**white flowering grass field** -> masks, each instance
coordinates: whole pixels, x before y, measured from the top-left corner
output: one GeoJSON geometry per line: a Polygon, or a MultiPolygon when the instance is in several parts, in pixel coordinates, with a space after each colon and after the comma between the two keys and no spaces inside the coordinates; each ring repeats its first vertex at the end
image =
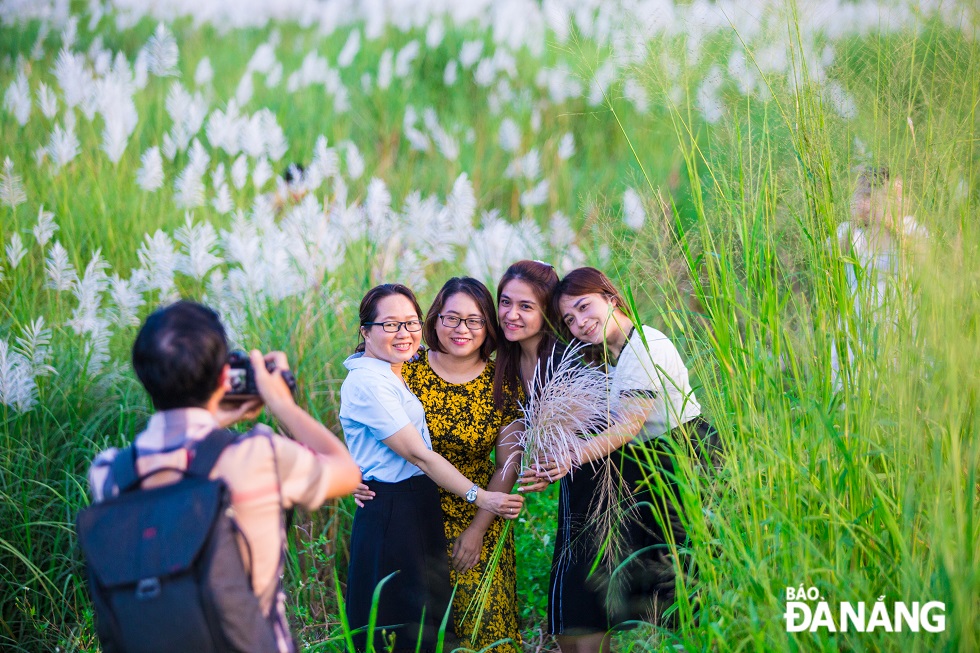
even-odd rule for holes
{"type": "MultiPolygon", "coordinates": [[[[681,588],[673,632],[646,627],[618,636],[620,650],[974,651],[980,649],[980,481],[978,196],[979,15],[974,3],[825,2],[794,5],[691,2],[369,2],[1,1],[0,6],[0,567],[0,643],[6,651],[97,650],[73,529],[74,515],[86,503],[85,470],[96,450],[126,442],[144,423],[150,408],[128,365],[128,349],[142,316],[178,296],[198,298],[218,308],[236,345],[288,351],[300,382],[302,405],[335,428],[343,360],[356,344],[356,306],[365,289],[380,281],[405,281],[427,301],[449,275],[470,274],[494,284],[507,264],[522,257],[549,260],[562,272],[586,263],[605,269],[625,288],[642,319],[672,336],[692,368],[698,397],[727,444],[725,466],[711,481],[690,470],[683,499],[693,543],[677,557],[699,569],[681,588]],[[902,259],[900,293],[885,322],[854,308],[835,231],[847,218],[858,165],[886,164],[904,180],[906,208],[929,234],[902,259]],[[944,602],[943,632],[785,632],[786,587],[814,587],[829,602],[944,602]],[[830,374],[833,347],[854,350],[838,387],[830,374]],[[288,188],[281,175],[294,162],[305,166],[305,178],[288,188]]],[[[343,582],[351,504],[344,502],[298,520],[287,576],[295,634],[308,651],[343,650],[336,592],[343,582]]],[[[533,497],[517,530],[521,611],[526,650],[554,650],[543,630],[556,496],[533,497]]]]}

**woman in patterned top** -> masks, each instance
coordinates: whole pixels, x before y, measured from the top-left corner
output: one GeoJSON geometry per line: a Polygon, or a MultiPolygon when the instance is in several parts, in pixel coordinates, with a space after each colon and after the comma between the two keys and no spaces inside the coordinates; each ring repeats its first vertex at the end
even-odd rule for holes
{"type": "MultiPolygon", "coordinates": [[[[475,483],[491,491],[510,492],[517,478],[520,452],[514,437],[519,416],[516,398],[508,392],[501,409],[496,409],[493,399],[494,362],[489,360],[497,345],[497,326],[493,319],[494,303],[488,288],[476,279],[454,277],[445,283],[426,315],[423,331],[429,350],[401,368],[404,379],[423,405],[434,449],[475,483]]],[[[511,640],[493,648],[494,652],[519,653],[521,645],[516,598],[516,563],[514,533],[509,529],[503,542],[504,521],[449,492],[441,491],[441,505],[451,567],[451,583],[457,588],[453,603],[455,632],[464,645],[479,651],[501,640],[511,640]],[[481,583],[498,546],[502,547],[486,596],[481,596],[481,583]]],[[[364,485],[354,496],[361,501],[374,498],[364,485]]]]}

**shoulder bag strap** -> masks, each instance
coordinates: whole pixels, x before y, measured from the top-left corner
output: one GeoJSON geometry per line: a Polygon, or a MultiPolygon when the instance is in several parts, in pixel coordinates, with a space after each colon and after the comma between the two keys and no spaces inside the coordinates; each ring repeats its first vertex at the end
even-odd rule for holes
{"type": "Polygon", "coordinates": [[[136,449],[135,444],[119,450],[110,466],[103,489],[103,498],[108,498],[114,495],[114,488],[118,488],[120,494],[129,491],[138,486],[140,480],[136,468],[136,449]]]}

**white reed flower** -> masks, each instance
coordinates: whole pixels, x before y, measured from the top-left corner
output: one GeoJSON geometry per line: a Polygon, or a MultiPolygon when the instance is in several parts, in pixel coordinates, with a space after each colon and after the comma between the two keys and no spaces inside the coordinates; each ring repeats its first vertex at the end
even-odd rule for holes
{"type": "Polygon", "coordinates": [[[14,351],[23,356],[30,375],[36,378],[58,373],[49,363],[51,356],[50,345],[52,334],[51,329],[46,327],[44,317],[40,315],[28,325],[22,329],[21,334],[16,340],[14,351]]]}
{"type": "Polygon", "coordinates": [[[400,79],[404,79],[411,73],[412,65],[420,52],[420,46],[418,40],[413,40],[408,43],[400,50],[395,58],[394,67],[394,76],[400,79]]]}
{"type": "Polygon", "coordinates": [[[224,215],[229,213],[235,209],[235,204],[230,192],[227,182],[222,182],[215,190],[215,196],[212,200],[212,205],[218,213],[224,215]]]}
{"type": "Polygon", "coordinates": [[[618,67],[614,59],[608,59],[595,70],[590,81],[590,88],[588,98],[589,105],[598,106],[605,103],[611,85],[617,78],[619,74],[618,67]]]}
{"type": "Polygon", "coordinates": [[[445,86],[453,86],[458,78],[458,66],[457,61],[454,59],[448,62],[444,71],[443,82],[445,86]]]}
{"type": "Polygon", "coordinates": [[[66,117],[64,125],[55,125],[46,151],[56,172],[73,160],[79,152],[80,143],[75,133],[73,115],[69,113],[66,117]]]}
{"type": "Polygon", "coordinates": [[[350,33],[337,58],[337,66],[342,69],[350,66],[361,48],[361,35],[360,30],[354,28],[350,33]]]}
{"type": "Polygon", "coordinates": [[[16,269],[27,252],[24,246],[19,233],[13,232],[11,237],[5,248],[6,255],[11,269],[16,269]]]}
{"type": "Polygon", "coordinates": [[[635,189],[631,188],[627,188],[623,196],[623,219],[626,226],[635,231],[641,230],[646,222],[647,216],[642,199],[635,189]]]}
{"type": "Polygon", "coordinates": [[[50,120],[54,119],[57,114],[58,108],[58,99],[56,93],[46,84],[42,82],[38,86],[37,95],[38,105],[43,115],[50,120]]]}
{"type": "Polygon", "coordinates": [[[467,231],[471,228],[477,205],[475,194],[471,183],[465,172],[460,174],[454,182],[452,190],[446,202],[449,218],[455,229],[461,232],[467,231]]]}
{"type": "Polygon", "coordinates": [[[437,114],[433,108],[427,107],[423,112],[423,120],[441,154],[448,160],[454,161],[458,158],[459,152],[459,146],[457,140],[439,125],[437,114]]]}
{"type": "Polygon", "coordinates": [[[724,115],[725,109],[720,94],[722,79],[720,68],[715,64],[709,70],[696,92],[696,101],[697,107],[706,121],[713,124],[718,122],[724,115]]]}
{"type": "Polygon", "coordinates": [[[164,174],[162,157],[158,146],[153,146],[144,152],[141,158],[141,164],[137,174],[137,183],[144,191],[151,192],[160,188],[164,181],[164,174]]]}
{"type": "Polygon", "coordinates": [[[183,149],[198,132],[202,126],[208,110],[207,103],[199,92],[191,95],[178,81],[174,81],[171,85],[166,101],[166,109],[174,123],[170,132],[178,151],[183,149]]]}
{"type": "Polygon", "coordinates": [[[6,340],[0,338],[0,403],[11,408],[18,412],[26,412],[35,406],[37,402],[37,388],[33,377],[30,372],[30,364],[20,353],[10,351],[9,346],[6,340]]]}
{"type": "Polygon", "coordinates": [[[247,105],[254,93],[253,76],[251,71],[246,70],[239,82],[235,92],[234,99],[241,106],[247,105]]]}
{"type": "Polygon", "coordinates": [[[178,150],[178,146],[177,142],[169,132],[163,136],[163,141],[161,149],[162,155],[168,160],[172,162],[175,158],[178,150]]]}
{"type": "Polygon", "coordinates": [[[147,62],[149,73],[161,77],[179,75],[177,68],[179,57],[179,51],[175,38],[161,21],[144,47],[147,54],[147,62]]]}
{"type": "Polygon", "coordinates": [[[540,231],[530,219],[514,226],[501,217],[496,209],[483,214],[481,228],[470,234],[470,240],[464,259],[464,267],[470,275],[492,284],[500,278],[510,261],[528,258],[532,259],[541,257],[542,240],[540,231]]]}
{"type": "Polygon", "coordinates": [[[248,176],[248,163],[247,158],[244,154],[240,154],[236,159],[231,168],[231,172],[230,176],[233,185],[236,189],[241,190],[247,182],[248,176]]]}
{"type": "Polygon", "coordinates": [[[650,99],[645,87],[636,78],[631,76],[626,79],[623,88],[623,96],[632,103],[635,109],[641,114],[645,114],[649,111],[650,105],[650,99]]]}
{"type": "Polygon", "coordinates": [[[174,235],[177,242],[183,246],[181,254],[177,260],[176,269],[197,280],[203,280],[210,270],[221,262],[220,258],[213,253],[218,243],[218,236],[213,226],[208,222],[203,222],[199,225],[195,225],[189,212],[185,216],[185,223],[175,231],[174,235]]]}
{"type": "Polygon", "coordinates": [[[243,121],[239,126],[240,131],[238,137],[240,147],[242,151],[252,158],[257,158],[263,155],[265,151],[265,138],[261,116],[257,113],[243,121]]]}
{"type": "Polygon", "coordinates": [[[25,70],[21,68],[16,77],[9,87],[8,87],[4,96],[4,106],[6,110],[13,114],[18,123],[22,126],[26,125],[30,117],[32,102],[30,87],[25,70]]]}
{"type": "Polygon", "coordinates": [[[65,47],[60,52],[54,68],[54,74],[62,91],[62,96],[68,109],[82,104],[90,93],[89,89],[93,82],[91,73],[85,66],[83,56],[72,52],[65,47]]]}
{"type": "Polygon", "coordinates": [[[112,334],[108,320],[99,317],[96,328],[86,333],[83,349],[83,357],[86,363],[86,373],[89,378],[93,378],[102,373],[106,365],[110,360],[109,347],[112,334]]]}
{"type": "Polygon", "coordinates": [[[207,85],[211,83],[214,76],[214,72],[209,57],[205,56],[199,62],[195,70],[194,79],[195,85],[199,87],[207,85]]]}
{"type": "Polygon", "coordinates": [[[321,180],[336,177],[339,173],[339,157],[334,148],[328,147],[327,140],[323,135],[320,135],[315,142],[311,164],[309,173],[312,178],[311,183],[314,187],[319,187],[321,180]]]}
{"type": "Polygon", "coordinates": [[[266,153],[272,161],[280,161],[285,154],[288,148],[288,144],[285,135],[274,114],[269,109],[261,109],[257,114],[264,137],[265,145],[264,149],[266,153]]]}
{"type": "Polygon", "coordinates": [[[174,201],[180,208],[191,208],[202,206],[205,202],[205,190],[203,177],[207,170],[210,158],[207,152],[196,138],[189,149],[188,163],[184,170],[177,177],[174,187],[174,201]]]}
{"type": "Polygon", "coordinates": [[[345,141],[345,159],[347,170],[347,176],[352,180],[357,180],[363,175],[365,168],[365,164],[359,150],[355,144],[350,141],[345,141]]]}
{"type": "Polygon", "coordinates": [[[520,194],[520,205],[525,208],[543,205],[547,201],[549,192],[549,181],[546,179],[541,181],[532,188],[520,194]]]}
{"type": "Polygon", "coordinates": [[[148,60],[146,51],[142,48],[137,54],[136,58],[133,65],[133,84],[136,89],[145,89],[149,77],[148,60]]]}
{"type": "Polygon", "coordinates": [[[54,213],[44,210],[43,204],[39,207],[37,222],[33,228],[33,234],[39,246],[42,250],[53,235],[59,228],[54,221],[54,213]]]}
{"type": "Polygon", "coordinates": [[[103,117],[104,126],[103,133],[103,148],[112,163],[118,163],[126,147],[129,138],[135,129],[138,119],[138,114],[127,83],[114,76],[109,76],[97,82],[98,90],[97,94],[99,111],[103,117]]]}
{"type": "Polygon", "coordinates": [[[146,289],[159,291],[162,297],[168,296],[174,289],[174,277],[179,259],[173,243],[167,234],[158,229],[152,236],[146,234],[137,254],[142,267],[146,274],[146,289]]]}
{"type": "Polygon", "coordinates": [[[212,147],[222,149],[230,155],[234,155],[241,150],[240,139],[245,120],[240,117],[236,99],[231,99],[224,111],[217,109],[212,112],[208,118],[206,129],[207,138],[212,147]]]}
{"type": "Polygon", "coordinates": [[[277,62],[274,43],[266,42],[258,46],[246,66],[246,70],[266,74],[274,67],[277,62]]]}
{"type": "Polygon", "coordinates": [[[365,203],[365,212],[368,223],[369,234],[383,237],[389,234],[391,211],[391,196],[384,182],[377,178],[372,178],[368,185],[365,203]]]}
{"type": "Polygon", "coordinates": [[[573,134],[567,131],[561,138],[558,145],[557,153],[560,160],[567,160],[575,154],[575,142],[573,134]]]}
{"type": "Polygon", "coordinates": [[[824,96],[825,100],[834,110],[838,115],[845,119],[854,119],[857,115],[857,106],[853,98],[847,90],[842,86],[840,82],[833,80],[824,87],[824,96]]]}
{"type": "Polygon", "coordinates": [[[435,50],[443,41],[446,33],[446,29],[442,18],[433,18],[429,23],[426,29],[425,41],[426,47],[430,50],[435,50]]]}
{"type": "Polygon", "coordinates": [[[431,143],[428,136],[416,127],[418,116],[416,111],[412,105],[407,105],[403,119],[402,132],[414,150],[426,152],[431,148],[431,143]]]}
{"type": "Polygon", "coordinates": [[[109,278],[109,294],[115,313],[115,322],[121,326],[135,326],[139,324],[138,312],[144,302],[143,296],[140,287],[141,281],[137,275],[133,275],[129,280],[120,278],[116,273],[109,278]]]}
{"type": "Polygon", "coordinates": [[[381,56],[377,76],[377,85],[379,89],[384,90],[389,89],[393,75],[393,54],[390,48],[384,51],[381,56]]]}
{"type": "Polygon", "coordinates": [[[464,42],[461,48],[459,58],[460,65],[465,69],[469,68],[479,60],[483,52],[484,44],[481,40],[470,41],[464,42]]]}
{"type": "Polygon", "coordinates": [[[47,278],[46,287],[60,292],[70,290],[78,278],[74,267],[70,261],[68,253],[60,243],[55,241],[47,256],[45,267],[47,278]]]}
{"type": "Polygon", "coordinates": [[[283,68],[281,62],[276,61],[270,70],[265,74],[265,84],[268,89],[276,88],[282,82],[283,68]]]}
{"type": "Polygon", "coordinates": [[[101,252],[98,248],[93,254],[82,275],[72,289],[78,303],[67,323],[78,334],[92,333],[104,327],[104,321],[98,316],[101,308],[101,296],[108,286],[108,278],[106,271],[109,266],[101,256],[101,252]]]}
{"type": "Polygon", "coordinates": [[[507,152],[515,153],[520,146],[522,137],[520,130],[515,121],[508,117],[503,120],[500,125],[498,135],[499,142],[502,149],[507,152]]]}
{"type": "Polygon", "coordinates": [[[262,156],[256,163],[252,173],[252,180],[253,186],[256,191],[260,191],[273,176],[273,170],[268,160],[262,156]]]}
{"type": "Polygon", "coordinates": [[[9,157],[5,157],[2,174],[0,172],[0,199],[5,204],[13,208],[27,201],[27,198],[21,177],[14,172],[13,162],[9,157]]]}

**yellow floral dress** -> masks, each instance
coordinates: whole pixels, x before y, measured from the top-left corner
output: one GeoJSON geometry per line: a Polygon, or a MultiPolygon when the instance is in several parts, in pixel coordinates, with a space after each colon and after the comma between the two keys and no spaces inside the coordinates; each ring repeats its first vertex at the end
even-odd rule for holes
{"type": "MultiPolygon", "coordinates": [[[[482,488],[486,488],[496,467],[491,459],[500,429],[520,417],[516,402],[508,402],[508,409],[503,413],[495,409],[493,403],[493,362],[476,378],[467,383],[457,384],[446,382],[432,370],[426,354],[403,366],[403,375],[409,387],[422,403],[434,450],[443,456],[464,475],[482,488]]],[[[476,638],[470,643],[476,625],[481,581],[504,529],[505,521],[496,517],[485,534],[479,563],[464,574],[451,570],[451,580],[456,587],[453,605],[455,631],[462,644],[478,651],[500,640],[511,638],[515,643],[502,644],[492,649],[493,653],[520,653],[521,639],[518,622],[516,587],[516,559],[513,527],[508,531],[484,605],[476,638]]],[[[477,511],[476,506],[440,488],[445,531],[451,558],[453,543],[471,523],[477,511]]]]}

